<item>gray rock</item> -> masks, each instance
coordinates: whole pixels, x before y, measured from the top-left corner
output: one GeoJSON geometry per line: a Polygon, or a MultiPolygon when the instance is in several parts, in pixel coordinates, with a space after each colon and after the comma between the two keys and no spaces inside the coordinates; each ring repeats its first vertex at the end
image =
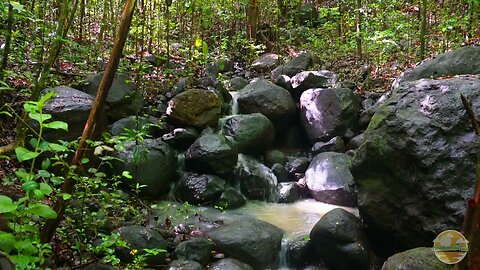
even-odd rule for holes
{"type": "Polygon", "coordinates": [[[190,147],[193,142],[199,137],[199,135],[198,131],[194,128],[175,128],[173,131],[163,135],[162,140],[164,141],[174,148],[182,150],[185,150],[190,147]]]}
{"type": "Polygon", "coordinates": [[[220,73],[230,72],[234,70],[234,63],[231,59],[225,58],[218,58],[216,59],[215,60],[215,65],[220,73]]]}
{"type": "Polygon", "coordinates": [[[252,82],[240,91],[236,99],[238,106],[238,112],[243,114],[256,113],[260,113],[264,115],[272,121],[277,131],[287,126],[291,120],[293,120],[296,111],[296,107],[290,93],[286,90],[263,79],[259,79],[252,82]]]}
{"type": "Polygon", "coordinates": [[[356,206],[357,204],[356,196],[354,190],[354,182],[353,177],[349,170],[351,159],[348,155],[342,153],[326,152],[315,156],[305,174],[305,178],[308,189],[315,200],[322,202],[345,206],[356,206]]]}
{"type": "Polygon", "coordinates": [[[292,93],[292,88],[293,88],[292,84],[291,79],[289,76],[285,75],[281,75],[276,81],[275,84],[285,89],[291,93],[292,93]]]}
{"type": "Polygon", "coordinates": [[[317,142],[312,146],[311,151],[313,155],[316,155],[323,152],[343,152],[345,151],[345,147],[343,139],[339,136],[337,136],[327,141],[329,142],[317,142]]]}
{"type": "Polygon", "coordinates": [[[271,169],[273,173],[277,178],[277,182],[281,183],[284,182],[289,182],[290,180],[289,173],[285,166],[277,163],[276,163],[272,165],[271,169]]]}
{"type": "Polygon", "coordinates": [[[269,149],[273,142],[275,137],[275,129],[271,121],[265,116],[259,113],[254,113],[246,115],[233,115],[221,120],[222,123],[221,128],[221,133],[227,136],[231,136],[236,144],[238,148],[239,153],[250,154],[260,154],[269,149]]]}
{"type": "Polygon", "coordinates": [[[395,90],[375,114],[365,134],[365,141],[358,150],[352,162],[352,172],[356,183],[359,206],[364,222],[369,226],[367,231],[374,246],[381,247],[389,255],[401,249],[432,245],[432,239],[442,231],[449,229],[460,230],[467,201],[474,194],[476,158],[477,148],[477,138],[473,132],[459,96],[462,92],[472,103],[475,114],[480,115],[480,81],[476,78],[454,78],[443,80],[421,80],[403,84],[395,90]]]}
{"type": "Polygon", "coordinates": [[[180,78],[177,82],[173,87],[172,91],[171,91],[173,96],[175,96],[179,94],[180,93],[185,91],[189,81],[189,78],[183,77],[185,78],[180,78]]]}
{"type": "MultiPolygon", "coordinates": [[[[127,75],[122,73],[117,73],[114,78],[112,85],[107,95],[106,102],[109,106],[107,110],[108,117],[114,121],[137,113],[142,109],[145,103],[143,96],[138,90],[136,90],[131,78],[127,75]]],[[[84,92],[96,96],[99,87],[104,74],[104,72],[100,72],[100,73],[87,77],[84,82],[74,87],[84,92]]]]}
{"type": "Polygon", "coordinates": [[[15,269],[15,265],[11,258],[5,253],[1,251],[0,252],[0,269],[5,270],[13,270],[15,269]]]}
{"type": "MultiPolygon", "coordinates": [[[[136,225],[132,225],[119,228],[118,231],[122,237],[128,244],[130,248],[138,250],[139,255],[145,254],[144,249],[162,249],[166,250],[168,248],[172,245],[162,237],[159,232],[142,226],[136,225]]],[[[151,265],[155,265],[164,264],[166,257],[166,252],[160,252],[156,255],[151,255],[146,257],[147,264],[151,265]]]]}
{"type": "Polygon", "coordinates": [[[209,262],[211,257],[211,253],[213,250],[213,243],[206,239],[197,237],[180,243],[175,249],[173,253],[174,257],[180,260],[186,260],[195,261],[199,263],[205,267],[209,262]]]}
{"type": "Polygon", "coordinates": [[[418,247],[420,248],[411,249],[394,255],[388,258],[383,265],[382,270],[445,270],[449,270],[453,269],[453,266],[442,263],[435,255],[431,247],[418,247]]]}
{"type": "Polygon", "coordinates": [[[341,208],[336,208],[326,213],[315,225],[310,234],[310,238],[316,250],[316,254],[324,259],[325,263],[334,269],[344,270],[359,269],[357,270],[369,269],[369,249],[367,243],[366,237],[363,231],[363,227],[359,219],[354,215],[341,208]]]}
{"type": "Polygon", "coordinates": [[[177,178],[177,159],[174,150],[167,144],[159,140],[150,139],[146,139],[139,144],[134,141],[130,141],[123,144],[123,150],[114,152],[114,157],[118,158],[124,162],[112,162],[112,170],[115,175],[122,175],[122,171],[129,171],[133,177],[132,181],[128,179],[126,181],[148,186],[140,190],[147,195],[156,197],[165,194],[169,191],[170,184],[174,182],[177,178]]]}
{"type": "Polygon", "coordinates": [[[210,203],[216,201],[221,195],[225,188],[225,181],[217,176],[200,174],[188,172],[180,173],[180,179],[175,189],[175,194],[176,198],[182,201],[186,201],[190,203],[197,204],[201,204],[210,203]]]}
{"type": "Polygon", "coordinates": [[[293,156],[288,158],[288,162],[286,164],[286,168],[288,172],[292,175],[294,175],[297,173],[305,173],[310,164],[311,160],[311,158],[307,157],[297,157],[293,156]]]}
{"type": "Polygon", "coordinates": [[[240,183],[241,192],[249,199],[260,200],[265,200],[271,202],[277,202],[278,198],[277,181],[276,177],[268,167],[251,157],[239,153],[237,166],[235,167],[234,174],[234,178],[237,183],[240,183]]]}
{"type": "Polygon", "coordinates": [[[480,47],[476,46],[466,46],[453,51],[446,52],[438,55],[431,59],[423,62],[412,70],[405,72],[405,74],[397,79],[394,84],[395,87],[404,82],[413,81],[421,79],[426,79],[435,78],[443,76],[465,75],[470,74],[480,74],[480,47]]]}
{"type": "Polygon", "coordinates": [[[183,260],[174,260],[168,264],[166,270],[203,270],[204,268],[201,264],[195,261],[183,260]]]}
{"type": "Polygon", "coordinates": [[[349,150],[355,150],[359,148],[364,141],[364,133],[362,133],[354,137],[350,140],[346,146],[346,149],[349,150]]]}
{"type": "Polygon", "coordinates": [[[266,165],[271,167],[273,164],[277,163],[283,165],[287,161],[287,157],[286,156],[282,151],[274,149],[266,151],[265,156],[265,163],[266,165]]]}
{"type": "MultiPolygon", "coordinates": [[[[81,137],[86,122],[89,116],[94,101],[94,97],[88,94],[66,86],[58,86],[54,88],[45,89],[42,93],[49,92],[56,92],[55,96],[47,101],[44,106],[42,112],[51,115],[54,121],[62,121],[68,124],[68,132],[60,129],[44,129],[43,137],[46,141],[55,142],[58,140],[70,141],[81,137]]],[[[100,118],[96,124],[95,137],[98,137],[102,132],[106,130],[107,123],[105,111],[100,111],[100,118]]],[[[33,122],[32,126],[38,126],[38,122],[33,122]]]]}
{"type": "Polygon", "coordinates": [[[225,209],[235,209],[240,207],[246,204],[246,200],[245,198],[240,192],[233,188],[227,188],[222,194],[218,201],[217,201],[216,205],[225,209]]]}
{"type": "Polygon", "coordinates": [[[293,266],[296,269],[302,269],[307,264],[319,260],[318,256],[316,256],[315,248],[312,243],[309,239],[309,236],[301,236],[296,238],[289,241],[288,246],[287,255],[289,266],[293,266]]]}
{"type": "Polygon", "coordinates": [[[299,55],[282,65],[272,70],[271,75],[271,79],[275,84],[281,76],[282,75],[286,75],[290,77],[294,76],[298,73],[302,71],[307,70],[313,62],[312,56],[311,53],[307,52],[299,55]]]}
{"type": "Polygon", "coordinates": [[[301,198],[301,189],[297,184],[296,182],[283,182],[285,183],[280,183],[278,184],[279,194],[279,198],[278,202],[281,203],[291,203],[301,198]]]}
{"type": "Polygon", "coordinates": [[[329,89],[310,89],[304,92],[300,99],[301,122],[311,142],[313,143],[320,140],[328,140],[336,136],[346,136],[348,132],[357,128],[358,119],[360,111],[360,102],[353,92],[349,89],[341,88],[329,89]]]}
{"type": "Polygon", "coordinates": [[[204,134],[197,139],[187,150],[185,157],[185,164],[187,169],[190,170],[202,173],[220,175],[227,173],[232,171],[237,162],[238,154],[238,150],[234,142],[223,135],[215,134],[204,134]]]}
{"type": "Polygon", "coordinates": [[[209,269],[212,270],[253,270],[253,268],[247,264],[233,258],[225,258],[213,263],[212,264],[209,269]]]}
{"type": "Polygon", "coordinates": [[[252,68],[257,71],[260,72],[268,71],[272,69],[274,67],[279,64],[279,55],[271,53],[266,53],[261,56],[252,63],[252,68]]]}
{"type": "Polygon", "coordinates": [[[185,91],[177,95],[168,103],[168,107],[166,112],[170,120],[177,123],[185,125],[203,128],[212,125],[216,125],[220,116],[223,102],[221,97],[214,92],[206,90],[196,89],[185,91]]]}
{"type": "Polygon", "coordinates": [[[129,116],[130,117],[123,118],[113,123],[110,128],[112,135],[116,136],[127,133],[130,131],[145,132],[149,137],[157,138],[161,136],[165,133],[166,129],[166,124],[162,122],[157,118],[153,117],[129,116]]]}
{"type": "Polygon", "coordinates": [[[238,77],[238,76],[233,78],[228,81],[227,88],[231,91],[239,91],[249,84],[249,81],[242,77],[238,77]]]}
{"type": "Polygon", "coordinates": [[[318,88],[334,88],[338,81],[338,76],[334,73],[330,71],[326,70],[322,70],[320,71],[304,71],[299,73],[292,77],[290,81],[292,86],[291,93],[294,99],[298,101],[300,97],[303,92],[309,89],[318,88]]]}
{"type": "Polygon", "coordinates": [[[242,219],[221,227],[210,232],[210,238],[215,244],[216,249],[232,257],[250,265],[255,269],[264,269],[273,267],[277,258],[280,247],[283,234],[282,230],[266,222],[258,220],[246,218],[242,219]]]}

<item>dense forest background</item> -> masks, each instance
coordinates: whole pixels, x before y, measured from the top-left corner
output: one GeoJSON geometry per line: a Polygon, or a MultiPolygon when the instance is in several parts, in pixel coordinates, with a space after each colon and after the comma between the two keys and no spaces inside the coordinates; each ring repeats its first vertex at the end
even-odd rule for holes
{"type": "MultiPolygon", "coordinates": [[[[8,218],[0,217],[0,235],[0,245],[5,253],[12,253],[18,268],[33,269],[48,263],[78,268],[99,260],[112,264],[119,263],[112,246],[125,244],[116,235],[104,235],[102,244],[93,246],[91,228],[96,226],[95,217],[83,217],[80,222],[72,209],[66,209],[66,223],[62,225],[52,247],[39,234],[45,219],[54,219],[58,215],[50,207],[56,199],[69,200],[71,195],[60,191],[61,176],[54,178],[48,163],[34,166],[37,150],[17,150],[23,144],[19,123],[29,118],[21,110],[26,110],[32,120],[38,120],[44,100],[37,103],[41,89],[78,83],[88,75],[106,69],[125,5],[136,2],[131,25],[117,71],[128,74],[147,101],[153,104],[157,95],[168,93],[179,78],[186,77],[192,80],[208,73],[207,64],[224,59],[230,59],[237,63],[236,69],[244,69],[263,53],[270,52],[276,53],[287,59],[306,50],[313,54],[315,69],[332,70],[361,94],[365,92],[384,92],[390,90],[391,82],[407,68],[424,59],[461,46],[476,45],[480,42],[480,0],[354,0],[303,1],[299,0],[137,0],[42,0],[16,1],[0,0],[0,178],[2,182],[0,196],[0,212],[8,218]],[[16,147],[18,161],[34,161],[24,166],[10,155],[16,147]],[[30,106],[22,107],[22,102],[31,100],[30,106]],[[33,180],[48,179],[40,184],[33,180]],[[26,170],[16,170],[22,167],[31,167],[26,170]],[[13,171],[17,172],[15,176],[8,175],[13,171]]],[[[94,198],[108,210],[109,219],[134,219],[142,215],[141,201],[104,193],[97,188],[103,186],[104,173],[91,168],[87,171],[96,177],[67,176],[82,184],[76,190],[79,203],[94,198]]],[[[146,258],[141,256],[126,267],[130,269],[142,269],[146,258]]],[[[54,129],[63,129],[62,123],[45,126],[54,129]]],[[[49,145],[63,151],[62,145],[49,145]]],[[[88,163],[88,159],[81,159],[80,163],[88,163]]],[[[68,171],[76,172],[76,166],[68,171]]]]}

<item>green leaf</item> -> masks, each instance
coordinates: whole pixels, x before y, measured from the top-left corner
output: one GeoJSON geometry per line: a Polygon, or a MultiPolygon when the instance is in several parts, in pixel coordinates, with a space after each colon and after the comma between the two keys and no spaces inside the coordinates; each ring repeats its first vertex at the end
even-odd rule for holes
{"type": "Polygon", "coordinates": [[[35,214],[44,218],[49,219],[55,219],[57,216],[56,212],[52,210],[49,206],[42,204],[31,204],[29,208],[26,210],[30,213],[35,214]]]}
{"type": "Polygon", "coordinates": [[[22,269],[26,269],[30,262],[29,256],[28,256],[21,254],[20,255],[16,255],[12,256],[13,261],[16,263],[17,267],[17,268],[22,269]]]}
{"type": "Polygon", "coordinates": [[[82,158],[81,161],[82,164],[85,164],[89,162],[89,158],[82,158]]]}
{"type": "Polygon", "coordinates": [[[16,155],[18,160],[21,162],[32,159],[37,157],[40,153],[31,151],[23,147],[17,147],[15,150],[16,155]]]}
{"type": "Polygon", "coordinates": [[[37,175],[43,178],[50,178],[51,174],[48,171],[44,170],[39,170],[37,173],[37,175]]]}
{"type": "Polygon", "coordinates": [[[19,13],[23,12],[24,8],[24,5],[23,5],[16,1],[10,1],[10,5],[11,5],[13,9],[19,13]]]}
{"type": "Polygon", "coordinates": [[[67,193],[63,193],[62,195],[61,193],[63,200],[67,200],[71,198],[73,196],[71,194],[67,193]]]}
{"type": "Polygon", "coordinates": [[[5,233],[0,231],[0,246],[3,251],[7,253],[11,253],[9,252],[13,249],[16,242],[16,240],[14,236],[10,233],[5,233]]]}
{"type": "Polygon", "coordinates": [[[17,205],[13,203],[12,199],[9,197],[2,195],[0,195],[0,213],[8,213],[16,210],[17,209],[17,205]]]}
{"type": "Polygon", "coordinates": [[[37,122],[42,123],[47,120],[51,119],[53,117],[49,114],[39,113],[34,112],[30,112],[29,114],[29,118],[30,118],[37,121],[37,122]]]}
{"type": "Polygon", "coordinates": [[[122,174],[122,176],[128,179],[132,179],[133,177],[130,173],[129,171],[123,171],[122,174]]]}
{"type": "Polygon", "coordinates": [[[22,185],[22,189],[28,192],[32,190],[37,189],[39,186],[37,182],[31,180],[26,182],[22,185]]]}
{"type": "Polygon", "coordinates": [[[34,189],[30,192],[32,192],[32,196],[37,199],[39,200],[43,200],[45,198],[45,194],[40,190],[38,189],[34,189]]]}
{"type": "Polygon", "coordinates": [[[34,175],[26,171],[24,171],[26,170],[22,168],[16,171],[15,170],[15,175],[23,182],[32,180],[34,177],[34,175]]]}
{"type": "Polygon", "coordinates": [[[23,108],[24,106],[24,111],[28,113],[36,113],[37,111],[37,107],[36,102],[26,102],[25,104],[24,102],[23,108]]]}
{"type": "Polygon", "coordinates": [[[63,152],[68,150],[68,148],[62,145],[54,143],[49,143],[48,145],[49,149],[51,149],[53,151],[59,152],[63,152]]]}
{"type": "Polygon", "coordinates": [[[52,129],[62,129],[66,131],[68,131],[68,124],[62,121],[55,121],[48,123],[44,123],[44,127],[52,129]]]}
{"type": "Polygon", "coordinates": [[[0,111],[0,115],[4,114],[5,115],[10,116],[8,117],[13,117],[11,113],[4,111],[0,111]]]}
{"type": "Polygon", "coordinates": [[[41,184],[40,182],[39,188],[44,194],[48,195],[52,193],[53,191],[52,187],[51,186],[47,184],[42,182],[41,184]]]}
{"type": "Polygon", "coordinates": [[[45,159],[44,159],[41,164],[41,168],[44,170],[48,170],[46,169],[50,168],[51,164],[51,162],[49,158],[45,159]]]}
{"type": "Polygon", "coordinates": [[[44,94],[38,102],[37,107],[38,109],[39,107],[39,109],[43,107],[46,101],[50,99],[56,95],[56,92],[50,91],[51,92],[47,92],[45,95],[44,94]]]}

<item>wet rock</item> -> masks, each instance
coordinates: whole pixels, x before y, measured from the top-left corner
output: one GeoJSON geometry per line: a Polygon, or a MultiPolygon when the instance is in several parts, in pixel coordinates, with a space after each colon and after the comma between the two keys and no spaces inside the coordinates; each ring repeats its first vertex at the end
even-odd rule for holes
{"type": "Polygon", "coordinates": [[[166,124],[162,122],[157,118],[153,117],[129,116],[130,117],[123,118],[113,123],[110,128],[112,135],[117,136],[134,130],[139,132],[143,132],[152,137],[157,138],[161,136],[165,133],[166,129],[166,124]]]}
{"type": "Polygon", "coordinates": [[[172,95],[175,96],[179,94],[180,93],[185,91],[187,86],[188,86],[189,78],[183,77],[185,78],[180,78],[175,84],[172,89],[172,95]]]}
{"type": "Polygon", "coordinates": [[[253,270],[253,268],[247,264],[233,258],[225,258],[213,263],[212,264],[209,269],[212,270],[227,270],[225,269],[232,270],[253,270]]]}
{"type": "Polygon", "coordinates": [[[275,135],[275,129],[271,121],[265,116],[259,113],[251,113],[253,114],[241,115],[234,115],[222,119],[221,133],[227,136],[231,136],[236,144],[238,148],[239,153],[250,154],[259,154],[265,152],[273,143],[275,135]]]}
{"type": "Polygon", "coordinates": [[[465,46],[453,51],[446,52],[438,55],[431,59],[423,62],[412,70],[405,72],[405,74],[400,77],[395,81],[394,86],[398,87],[400,83],[422,79],[435,78],[444,76],[448,76],[472,74],[480,74],[480,47],[476,46],[465,46]]]}
{"type": "Polygon", "coordinates": [[[473,196],[473,189],[476,176],[473,169],[476,165],[477,139],[472,130],[467,116],[462,113],[464,109],[459,97],[461,91],[472,103],[475,114],[480,114],[480,80],[467,77],[442,80],[421,80],[403,84],[395,90],[375,114],[364,136],[364,142],[358,150],[352,162],[352,173],[356,182],[359,207],[364,221],[368,226],[367,232],[373,244],[387,255],[409,248],[432,245],[432,239],[442,231],[449,229],[460,230],[467,200],[473,196]]]}
{"type": "Polygon", "coordinates": [[[114,156],[124,162],[113,162],[113,166],[112,170],[115,175],[122,175],[122,171],[129,171],[134,179],[126,181],[148,186],[145,188],[141,189],[142,193],[151,196],[157,197],[167,193],[171,184],[177,179],[177,159],[174,150],[167,144],[159,140],[150,139],[146,139],[139,145],[134,141],[130,141],[123,144],[123,150],[114,152],[114,156]]]}
{"type": "Polygon", "coordinates": [[[271,168],[271,169],[273,173],[277,178],[277,182],[281,183],[290,181],[289,173],[285,166],[277,163],[275,163],[271,168]]]}
{"type": "Polygon", "coordinates": [[[315,248],[310,240],[308,235],[306,236],[301,236],[296,238],[289,241],[288,246],[287,255],[289,266],[293,266],[296,269],[304,269],[303,267],[307,264],[319,260],[318,256],[316,256],[315,248]]]}
{"type": "Polygon", "coordinates": [[[278,184],[279,194],[279,198],[278,202],[281,203],[291,203],[301,198],[301,189],[297,184],[296,182],[283,182],[285,183],[280,183],[278,184]]]}
{"type": "Polygon", "coordinates": [[[246,201],[245,197],[238,191],[236,189],[232,188],[227,188],[222,194],[218,201],[217,201],[216,205],[221,207],[225,209],[235,209],[245,205],[246,201]]]}
{"type": "Polygon", "coordinates": [[[177,95],[168,103],[168,107],[166,112],[171,121],[181,124],[191,126],[203,128],[212,125],[216,125],[220,116],[222,105],[222,98],[214,92],[206,90],[195,89],[185,91],[177,95]]]}
{"type": "Polygon", "coordinates": [[[272,69],[277,65],[279,64],[279,55],[271,53],[266,53],[261,56],[252,63],[252,68],[257,71],[260,72],[268,71],[272,69]]]}
{"type": "Polygon", "coordinates": [[[218,176],[210,175],[206,175],[188,172],[180,173],[180,179],[175,190],[176,198],[182,201],[186,201],[190,203],[197,204],[202,204],[216,201],[221,195],[225,187],[225,181],[218,176]]]}
{"type": "Polygon", "coordinates": [[[250,265],[255,269],[264,269],[273,267],[277,258],[280,247],[283,234],[282,230],[273,225],[263,221],[246,218],[228,224],[210,232],[210,238],[215,244],[216,249],[232,257],[250,265]]]}
{"type": "Polygon", "coordinates": [[[249,84],[249,81],[242,77],[238,77],[238,76],[229,80],[227,87],[230,91],[239,91],[249,84]]]}
{"type": "Polygon", "coordinates": [[[266,165],[271,167],[273,164],[277,163],[283,165],[287,161],[287,157],[286,156],[282,151],[274,149],[266,151],[265,156],[265,163],[266,165]]]}
{"type": "Polygon", "coordinates": [[[275,84],[285,89],[291,93],[292,91],[293,86],[292,85],[291,78],[289,76],[285,75],[281,75],[276,81],[275,84]]]}
{"type": "Polygon", "coordinates": [[[334,73],[330,71],[326,70],[319,71],[304,71],[299,73],[294,76],[290,80],[292,87],[291,93],[294,99],[298,101],[300,97],[303,92],[309,89],[318,88],[333,88],[337,84],[338,80],[338,76],[334,73]]]}
{"type": "Polygon", "coordinates": [[[249,199],[258,200],[265,200],[271,202],[277,202],[278,198],[277,181],[276,177],[270,169],[252,157],[241,154],[239,154],[237,164],[234,171],[234,178],[237,183],[240,183],[241,192],[249,199]]]}
{"type": "MultiPolygon", "coordinates": [[[[108,105],[107,113],[109,118],[114,121],[135,114],[141,110],[145,103],[144,99],[140,91],[136,90],[131,78],[127,75],[122,73],[116,73],[111,87],[106,98],[106,102],[108,105]]],[[[86,77],[85,82],[73,87],[92,95],[96,96],[99,87],[104,74],[104,72],[100,72],[100,73],[86,77]]]]}
{"type": "Polygon", "coordinates": [[[180,260],[184,260],[195,261],[199,263],[204,266],[205,266],[209,263],[213,249],[213,243],[205,238],[196,237],[186,241],[180,243],[175,249],[173,253],[174,257],[180,260]]]}
{"type": "Polygon", "coordinates": [[[346,136],[351,130],[355,130],[357,126],[360,109],[360,102],[353,92],[349,89],[341,88],[333,89],[330,88],[326,89],[310,89],[304,92],[300,99],[301,122],[309,138],[312,143],[322,140],[328,140],[336,136],[346,136]]]}
{"type": "Polygon", "coordinates": [[[431,247],[421,247],[409,250],[404,252],[396,254],[388,258],[384,264],[381,270],[415,270],[419,269],[426,270],[449,270],[453,269],[453,266],[442,263],[435,255],[431,247]]]}
{"type": "MultiPolygon", "coordinates": [[[[128,244],[131,249],[136,249],[139,255],[145,254],[144,249],[165,249],[170,248],[172,244],[168,242],[156,231],[142,226],[136,225],[129,226],[118,228],[118,231],[122,237],[128,244]]],[[[160,252],[156,255],[151,255],[146,257],[146,261],[148,265],[157,265],[165,263],[166,256],[166,252],[160,252]]],[[[131,261],[134,259],[127,249],[126,252],[126,262],[131,261]]]]}
{"type": "Polygon", "coordinates": [[[305,174],[305,178],[308,189],[315,200],[322,202],[345,206],[356,206],[357,202],[354,190],[354,182],[353,177],[349,170],[350,166],[351,158],[346,154],[331,152],[324,152],[326,153],[321,153],[314,157],[305,174]]]}
{"type": "MultiPolygon", "coordinates": [[[[60,86],[53,88],[46,89],[41,93],[50,92],[54,92],[57,94],[52,98],[45,102],[42,113],[51,114],[53,121],[62,121],[68,124],[68,132],[60,129],[44,129],[43,138],[48,141],[53,142],[60,140],[70,141],[81,137],[86,122],[90,113],[94,101],[94,97],[78,90],[65,86],[60,86]]],[[[106,129],[107,123],[105,111],[101,111],[99,120],[96,127],[96,138],[106,129]]],[[[36,126],[39,124],[35,121],[32,125],[36,126]]]]}
{"type": "Polygon", "coordinates": [[[185,150],[190,147],[190,146],[199,136],[199,135],[198,131],[194,128],[175,128],[173,131],[163,135],[162,140],[164,141],[174,148],[182,150],[185,150]]]}
{"type": "Polygon", "coordinates": [[[364,133],[362,133],[352,138],[346,146],[346,149],[349,150],[355,150],[359,148],[364,141],[364,133]]]}
{"type": "Polygon", "coordinates": [[[238,149],[233,141],[222,135],[216,134],[206,134],[199,137],[188,149],[185,156],[185,164],[187,169],[198,172],[203,173],[219,175],[227,173],[232,171],[237,162],[238,149]]]}
{"type": "Polygon", "coordinates": [[[195,261],[183,260],[175,260],[171,262],[170,262],[167,267],[166,269],[169,270],[203,270],[204,268],[201,264],[195,261]]]}
{"type": "Polygon", "coordinates": [[[217,58],[219,59],[215,59],[215,63],[214,63],[220,73],[222,73],[234,71],[234,63],[231,59],[225,58],[217,58]]]}
{"type": "Polygon", "coordinates": [[[289,157],[286,166],[287,171],[292,175],[294,175],[298,173],[305,173],[310,164],[311,160],[310,158],[306,157],[289,157]]]}
{"type": "Polygon", "coordinates": [[[286,75],[290,77],[292,77],[298,73],[302,71],[307,70],[313,62],[312,56],[311,53],[307,52],[299,55],[295,57],[289,61],[284,64],[279,66],[273,70],[272,69],[271,75],[271,79],[275,84],[281,76],[282,75],[286,75]]]}
{"type": "Polygon", "coordinates": [[[340,208],[336,208],[326,213],[315,225],[310,234],[310,238],[316,250],[316,254],[324,259],[325,263],[334,269],[344,270],[359,269],[357,270],[369,269],[369,252],[366,237],[363,231],[363,227],[359,219],[354,215],[340,208]]]}
{"type": "Polygon", "coordinates": [[[261,113],[271,120],[277,131],[286,127],[293,118],[296,111],[296,107],[290,94],[288,91],[263,79],[256,79],[240,91],[236,99],[238,104],[238,112],[242,114],[261,113]]]}
{"type": "Polygon", "coordinates": [[[343,152],[345,151],[345,147],[343,139],[339,136],[337,136],[327,141],[329,142],[317,142],[312,146],[311,151],[313,155],[316,155],[320,153],[327,152],[343,152]]]}

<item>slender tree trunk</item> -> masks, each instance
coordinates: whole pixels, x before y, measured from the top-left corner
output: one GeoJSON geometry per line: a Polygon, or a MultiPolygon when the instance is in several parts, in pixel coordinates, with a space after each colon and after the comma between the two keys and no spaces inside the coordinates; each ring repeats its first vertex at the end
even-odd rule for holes
{"type": "Polygon", "coordinates": [[[258,1],[256,0],[249,0],[249,5],[248,5],[246,13],[247,17],[247,25],[246,30],[247,38],[250,39],[255,39],[257,31],[258,25],[258,18],[259,12],[258,1]]]}
{"type": "Polygon", "coordinates": [[[8,12],[7,25],[5,43],[2,60],[0,67],[0,80],[3,80],[4,74],[4,72],[7,66],[8,61],[8,57],[10,53],[11,44],[12,38],[12,33],[14,14],[13,5],[9,4],[8,12]]]}
{"type": "Polygon", "coordinates": [[[426,58],[426,46],[427,24],[427,0],[422,0],[421,15],[420,35],[420,52],[419,57],[420,55],[420,61],[426,58]]]}
{"type": "Polygon", "coordinates": [[[170,0],[166,0],[165,17],[166,31],[165,35],[166,45],[166,53],[167,61],[166,63],[168,67],[170,64],[170,7],[172,3],[172,1],[170,0]]]}
{"type": "Polygon", "coordinates": [[[362,11],[362,0],[357,0],[356,3],[356,20],[356,48],[357,58],[362,59],[362,11]]]}
{"type": "MultiPolygon", "coordinates": [[[[115,75],[125,44],[127,38],[133,15],[135,6],[135,0],[126,0],[125,6],[120,23],[120,25],[116,39],[103,77],[99,87],[97,95],[88,119],[85,125],[84,130],[74,157],[72,161],[73,165],[81,166],[80,160],[83,158],[87,150],[86,141],[91,138],[94,132],[96,123],[99,117],[115,75]]],[[[47,220],[41,231],[40,238],[42,243],[46,243],[50,242],[63,216],[66,207],[66,203],[60,195],[53,207],[57,214],[57,218],[54,220],[47,220]]],[[[68,177],[62,185],[62,193],[72,193],[76,181],[68,177]]]]}

